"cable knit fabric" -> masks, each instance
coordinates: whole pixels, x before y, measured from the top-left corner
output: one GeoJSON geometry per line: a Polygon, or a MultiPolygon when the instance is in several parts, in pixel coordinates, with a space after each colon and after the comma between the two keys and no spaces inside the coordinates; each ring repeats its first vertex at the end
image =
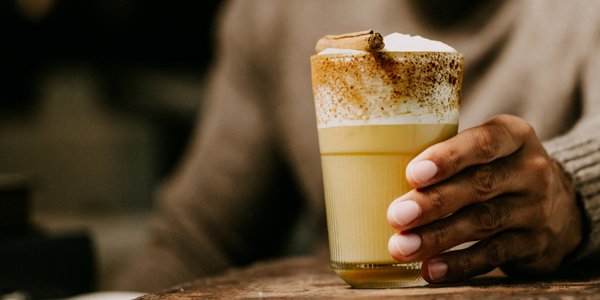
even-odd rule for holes
{"type": "Polygon", "coordinates": [[[598,130],[600,122],[592,125],[588,128],[589,132],[595,134],[568,135],[553,140],[545,144],[549,154],[562,164],[564,170],[568,173],[575,184],[577,193],[580,198],[580,203],[584,210],[584,215],[587,220],[587,236],[577,253],[572,256],[573,263],[586,258],[600,259],[597,255],[600,247],[600,140],[598,137],[598,130]]]}
{"type": "Polygon", "coordinates": [[[465,71],[460,123],[462,129],[477,125],[497,114],[506,113],[518,116],[530,122],[547,149],[574,181],[588,227],[585,241],[574,256],[578,261],[599,255],[600,240],[600,1],[527,0],[519,1],[489,1],[450,25],[441,24],[413,6],[415,1],[377,0],[285,0],[237,0],[226,4],[219,23],[217,59],[210,75],[206,97],[193,140],[178,170],[159,191],[156,217],[149,242],[114,287],[119,289],[154,290],[256,260],[279,255],[307,252],[325,232],[322,183],[309,63],[317,39],[326,34],[350,32],[372,28],[382,33],[401,32],[443,41],[465,55],[465,71]]]}

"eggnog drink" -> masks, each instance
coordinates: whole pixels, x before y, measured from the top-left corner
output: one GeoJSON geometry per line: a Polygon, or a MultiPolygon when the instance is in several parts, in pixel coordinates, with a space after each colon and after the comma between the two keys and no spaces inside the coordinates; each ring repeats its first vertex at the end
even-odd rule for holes
{"type": "Polygon", "coordinates": [[[427,147],[455,135],[458,124],[458,109],[461,90],[463,57],[447,45],[417,37],[393,34],[384,39],[386,47],[381,52],[366,52],[343,49],[327,49],[311,58],[313,89],[318,127],[328,225],[331,265],[341,278],[354,287],[371,288],[383,288],[421,285],[425,283],[420,274],[421,262],[399,263],[388,254],[388,240],[396,232],[387,222],[386,211],[392,201],[411,189],[404,176],[407,163],[427,147]]]}

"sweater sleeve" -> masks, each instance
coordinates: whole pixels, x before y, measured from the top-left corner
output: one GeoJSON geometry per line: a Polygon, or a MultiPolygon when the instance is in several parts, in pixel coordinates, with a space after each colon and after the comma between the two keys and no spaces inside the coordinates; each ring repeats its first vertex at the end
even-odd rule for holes
{"type": "Polygon", "coordinates": [[[570,262],[574,262],[591,259],[600,261],[600,116],[600,86],[597,82],[600,78],[600,42],[598,47],[590,51],[587,61],[583,62],[582,67],[581,95],[582,99],[582,118],[569,133],[545,143],[545,147],[551,156],[561,164],[563,168],[569,175],[575,184],[579,203],[583,210],[585,229],[586,235],[582,244],[571,257],[570,262]]]}
{"type": "Polygon", "coordinates": [[[179,168],[171,179],[159,190],[150,242],[138,256],[127,271],[116,282],[114,288],[131,290],[152,291],[171,286],[200,276],[219,272],[229,267],[274,255],[285,236],[282,232],[293,218],[294,207],[293,196],[280,197],[287,191],[282,161],[276,147],[268,102],[269,73],[260,68],[269,67],[251,58],[256,56],[258,38],[253,37],[256,16],[249,1],[228,2],[223,16],[219,34],[218,60],[210,76],[205,103],[191,144],[179,168]]]}

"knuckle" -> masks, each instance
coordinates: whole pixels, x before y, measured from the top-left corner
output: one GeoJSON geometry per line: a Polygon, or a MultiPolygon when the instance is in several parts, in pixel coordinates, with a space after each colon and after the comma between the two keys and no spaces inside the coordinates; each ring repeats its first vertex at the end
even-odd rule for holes
{"type": "Polygon", "coordinates": [[[460,274],[465,275],[471,274],[473,272],[472,270],[473,264],[472,257],[466,253],[462,253],[456,258],[455,265],[456,263],[455,271],[460,274]]]}
{"type": "Polygon", "coordinates": [[[476,147],[478,152],[478,156],[483,160],[487,162],[492,161],[497,155],[499,151],[501,146],[499,142],[495,137],[495,135],[489,126],[482,126],[478,127],[471,131],[472,136],[471,137],[476,147]]]}
{"type": "Polygon", "coordinates": [[[505,143],[510,143],[514,146],[520,145],[524,141],[529,139],[533,136],[535,136],[535,131],[531,124],[524,120],[518,117],[512,115],[504,114],[496,117],[492,119],[490,123],[496,126],[494,126],[498,131],[502,131],[503,135],[510,139],[502,141],[505,143]]]}
{"type": "Polygon", "coordinates": [[[507,209],[496,206],[490,203],[482,203],[477,205],[474,209],[475,220],[480,229],[484,232],[496,232],[502,228],[507,219],[510,212],[507,211],[507,209]]]}
{"type": "Polygon", "coordinates": [[[550,166],[550,160],[545,157],[541,155],[535,155],[530,158],[531,163],[531,166],[534,171],[540,172],[544,172],[548,170],[550,166]]]}
{"type": "Polygon", "coordinates": [[[510,248],[513,243],[504,243],[497,240],[493,240],[488,243],[486,250],[486,254],[489,264],[494,267],[501,265],[505,263],[509,260],[510,256],[510,248]]]}
{"type": "Polygon", "coordinates": [[[427,239],[431,247],[436,249],[445,248],[449,240],[456,235],[455,233],[455,229],[447,224],[440,224],[440,226],[435,226],[427,235],[427,239]]]}
{"type": "Polygon", "coordinates": [[[462,159],[460,154],[457,149],[456,149],[445,144],[444,143],[445,147],[443,150],[444,156],[440,157],[443,162],[440,166],[441,167],[448,170],[458,170],[460,167],[462,163],[462,159]]]}
{"type": "Polygon", "coordinates": [[[550,182],[551,176],[551,172],[550,163],[548,159],[547,158],[540,155],[539,155],[532,157],[530,160],[530,169],[538,175],[537,177],[542,180],[541,184],[547,184],[550,182]]]}
{"type": "Polygon", "coordinates": [[[518,118],[517,119],[521,122],[517,122],[519,131],[526,137],[528,138],[534,136],[536,136],[535,130],[531,124],[530,123],[518,118]]]}
{"type": "Polygon", "coordinates": [[[505,128],[507,124],[516,124],[522,121],[521,119],[512,115],[506,114],[501,114],[496,116],[489,120],[486,124],[491,125],[494,127],[499,128],[505,128]]]}
{"type": "Polygon", "coordinates": [[[493,194],[498,182],[497,170],[493,166],[489,165],[482,165],[473,169],[472,180],[472,187],[475,193],[475,196],[480,200],[487,200],[489,196],[493,194]]]}
{"type": "Polygon", "coordinates": [[[510,124],[512,130],[511,131],[515,133],[516,133],[516,137],[520,138],[520,140],[524,141],[531,140],[532,138],[537,136],[534,127],[528,122],[520,118],[513,116],[509,116],[512,118],[508,124],[510,124]]]}
{"type": "Polygon", "coordinates": [[[445,202],[445,198],[446,198],[445,194],[441,189],[441,188],[437,186],[434,186],[427,188],[426,195],[427,201],[430,206],[433,210],[440,211],[444,211],[446,205],[445,202]]]}

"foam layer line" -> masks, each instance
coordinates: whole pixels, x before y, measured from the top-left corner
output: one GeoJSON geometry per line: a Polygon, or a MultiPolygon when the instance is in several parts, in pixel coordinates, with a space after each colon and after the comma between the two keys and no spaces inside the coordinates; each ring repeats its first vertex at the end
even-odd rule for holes
{"type": "Polygon", "coordinates": [[[355,126],[378,125],[394,125],[417,124],[458,124],[459,118],[459,113],[458,109],[452,109],[441,115],[431,114],[426,113],[421,115],[413,114],[400,115],[382,118],[359,119],[355,120],[343,119],[337,119],[331,120],[326,124],[318,124],[318,128],[325,128],[345,126],[355,126]]]}

